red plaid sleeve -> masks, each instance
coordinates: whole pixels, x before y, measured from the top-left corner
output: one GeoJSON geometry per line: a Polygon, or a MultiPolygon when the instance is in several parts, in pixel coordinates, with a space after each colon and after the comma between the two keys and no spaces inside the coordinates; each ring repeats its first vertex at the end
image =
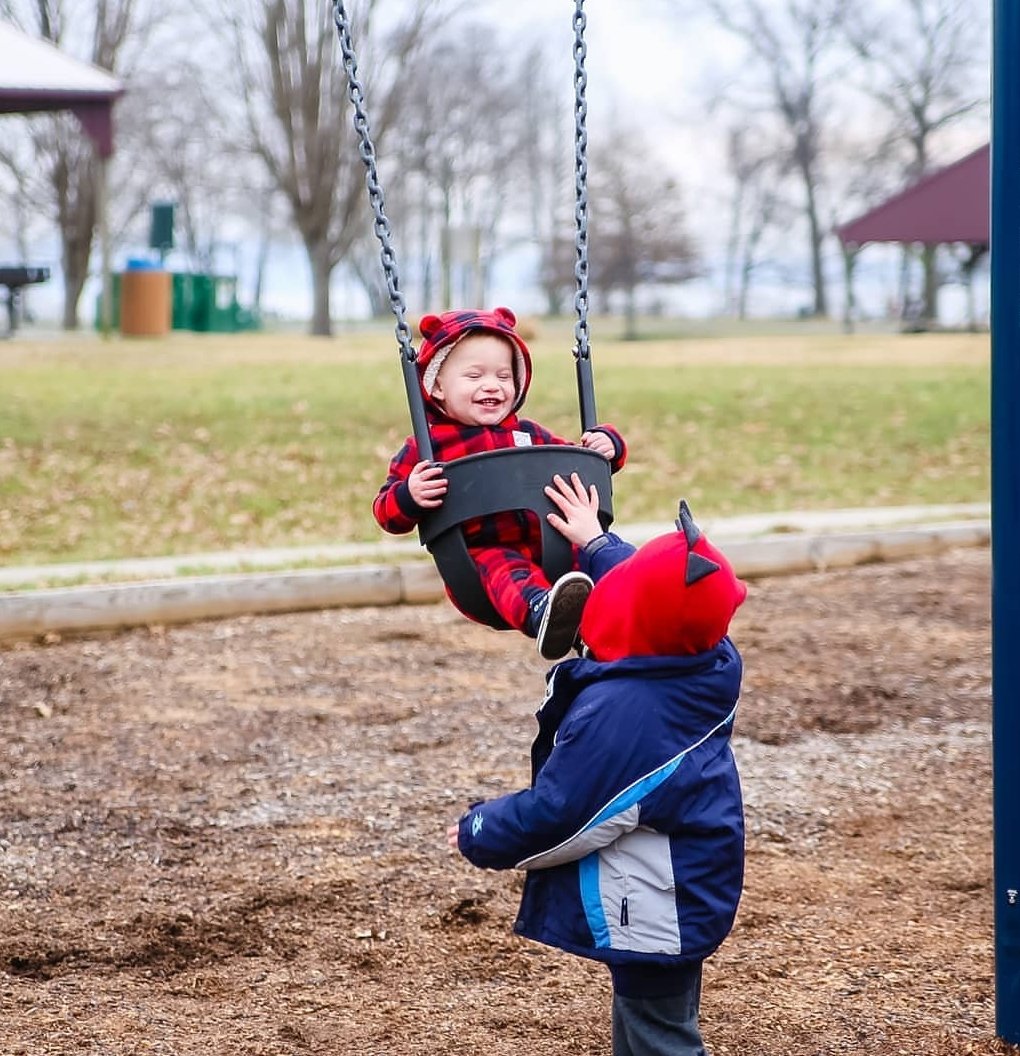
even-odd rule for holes
{"type": "Polygon", "coordinates": [[[416,503],[411,496],[407,481],[412,469],[420,461],[416,440],[409,438],[390,462],[388,475],[373,503],[373,513],[381,528],[392,534],[403,534],[412,531],[426,511],[416,503]]]}
{"type": "Polygon", "coordinates": [[[626,463],[628,452],[627,446],[622,436],[614,426],[607,424],[601,424],[594,427],[592,431],[604,432],[613,442],[615,449],[614,457],[610,461],[612,474],[618,472],[626,463]]]}

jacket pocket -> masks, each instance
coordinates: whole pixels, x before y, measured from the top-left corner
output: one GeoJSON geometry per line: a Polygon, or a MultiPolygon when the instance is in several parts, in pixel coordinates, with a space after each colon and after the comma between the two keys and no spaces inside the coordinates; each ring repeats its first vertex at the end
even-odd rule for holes
{"type": "Polygon", "coordinates": [[[634,952],[679,955],[681,949],[675,885],[669,836],[641,827],[623,836],[599,853],[599,891],[603,914],[609,933],[609,947],[634,952]]]}

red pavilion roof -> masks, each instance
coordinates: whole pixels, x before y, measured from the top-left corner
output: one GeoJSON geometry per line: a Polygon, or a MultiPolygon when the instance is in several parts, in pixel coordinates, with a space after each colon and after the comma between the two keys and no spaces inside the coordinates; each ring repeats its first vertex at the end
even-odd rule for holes
{"type": "Polygon", "coordinates": [[[987,144],[960,160],[926,176],[855,220],[837,227],[836,233],[844,244],[858,246],[868,242],[922,243],[929,245],[957,242],[986,246],[989,242],[989,215],[990,211],[989,174],[990,148],[987,144]]]}

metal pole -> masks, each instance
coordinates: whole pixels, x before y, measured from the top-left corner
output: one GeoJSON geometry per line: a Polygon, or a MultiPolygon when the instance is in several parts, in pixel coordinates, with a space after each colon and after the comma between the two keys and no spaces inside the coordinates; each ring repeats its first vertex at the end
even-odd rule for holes
{"type": "Polygon", "coordinates": [[[1020,200],[1016,191],[1020,170],[1020,62],[1020,7],[1015,0],[994,0],[992,145],[991,150],[991,354],[993,786],[996,1033],[1007,1042],[1020,1044],[1020,779],[1015,768],[1020,741],[1020,543],[1020,418],[1014,405],[1020,389],[1020,314],[1016,308],[1020,278],[1020,200]]]}

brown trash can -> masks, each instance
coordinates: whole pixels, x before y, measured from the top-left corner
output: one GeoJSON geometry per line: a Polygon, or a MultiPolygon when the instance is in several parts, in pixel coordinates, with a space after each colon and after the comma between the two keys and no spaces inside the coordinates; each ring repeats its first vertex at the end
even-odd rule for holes
{"type": "Polygon", "coordinates": [[[120,330],[124,336],[163,336],[170,332],[172,315],[171,276],[169,272],[153,269],[128,269],[121,274],[120,307],[120,330]]]}

